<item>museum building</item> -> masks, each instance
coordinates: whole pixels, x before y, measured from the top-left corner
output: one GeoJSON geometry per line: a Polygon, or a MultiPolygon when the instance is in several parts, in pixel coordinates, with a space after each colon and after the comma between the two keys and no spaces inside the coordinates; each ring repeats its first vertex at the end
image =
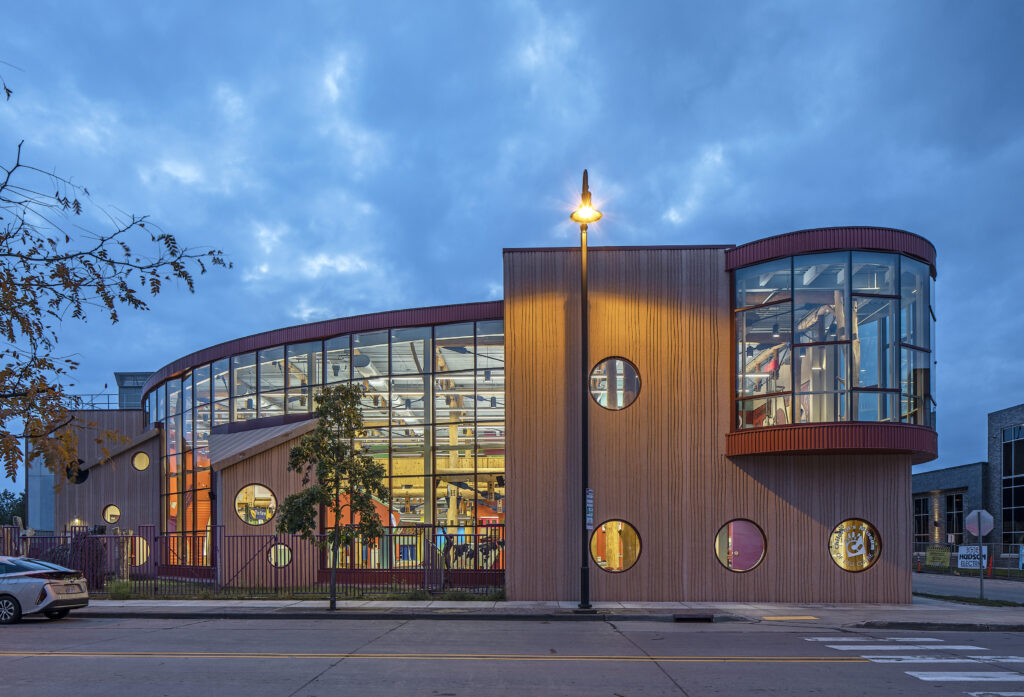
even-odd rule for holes
{"type": "MultiPolygon", "coordinates": [[[[588,350],[581,356],[581,251],[577,248],[505,249],[503,301],[391,311],[277,329],[200,349],[155,371],[143,386],[141,408],[90,412],[97,429],[115,428],[128,439],[106,454],[83,438],[81,476],[55,494],[55,529],[108,524],[177,540],[161,564],[201,570],[218,564],[209,536],[214,527],[231,536],[273,532],[278,503],[301,488],[300,476],[287,471],[288,452],[314,425],[318,389],[348,382],[363,387],[361,450],[384,466],[391,500],[376,502],[382,520],[391,531],[419,530],[489,543],[491,568],[502,572],[510,600],[577,600],[584,536],[589,536],[591,597],[596,601],[910,602],[911,466],[936,458],[933,353],[935,248],[921,236],[889,228],[845,227],[798,231],[735,246],[598,247],[589,249],[588,350]],[[581,434],[584,414],[590,423],[587,444],[594,522],[585,526],[581,434]],[[589,398],[584,399],[583,366],[589,368],[589,398]]],[[[424,548],[396,545],[361,554],[363,567],[394,570],[422,563],[424,548]]],[[[273,554],[259,563],[280,565],[273,554]]]]}

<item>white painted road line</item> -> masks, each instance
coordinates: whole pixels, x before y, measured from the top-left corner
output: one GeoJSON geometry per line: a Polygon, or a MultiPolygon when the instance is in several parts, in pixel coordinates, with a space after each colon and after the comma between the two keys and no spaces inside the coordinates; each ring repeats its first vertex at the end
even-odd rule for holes
{"type": "Polygon", "coordinates": [[[928,672],[908,671],[905,673],[924,681],[953,682],[965,682],[969,681],[986,682],[1024,682],[1024,674],[1013,672],[982,672],[978,671],[960,672],[928,672]]]}
{"type": "Polygon", "coordinates": [[[828,645],[827,648],[844,651],[905,651],[909,649],[924,650],[989,650],[987,648],[968,645],[952,645],[938,644],[920,645],[896,644],[866,645],[855,644],[853,645],[828,645]]]}
{"type": "Polygon", "coordinates": [[[941,642],[944,640],[932,638],[887,638],[886,641],[905,642],[911,643],[934,642],[941,642]]]}
{"type": "MultiPolygon", "coordinates": [[[[869,638],[832,637],[803,637],[805,641],[816,642],[867,642],[869,638]]],[[[870,639],[872,641],[877,641],[874,639],[870,639]]]]}
{"type": "Polygon", "coordinates": [[[966,693],[971,697],[1024,697],[1024,692],[973,692],[971,693],[966,693]]]}
{"type": "Polygon", "coordinates": [[[977,657],[944,657],[932,655],[928,656],[872,655],[863,655],[860,657],[876,663],[980,663],[977,657]]]}
{"type": "Polygon", "coordinates": [[[1024,663],[1024,657],[1014,656],[971,656],[968,657],[990,662],[1009,663],[1024,663]]]}

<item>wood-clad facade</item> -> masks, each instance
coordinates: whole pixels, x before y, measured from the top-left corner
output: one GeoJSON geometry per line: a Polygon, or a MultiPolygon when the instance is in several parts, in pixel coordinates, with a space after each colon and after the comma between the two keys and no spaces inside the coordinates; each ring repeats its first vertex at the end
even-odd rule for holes
{"type": "MultiPolygon", "coordinates": [[[[633,569],[608,574],[591,563],[592,600],[668,601],[909,602],[910,454],[761,454],[730,458],[725,447],[733,410],[731,287],[724,249],[647,248],[635,249],[597,248],[589,254],[590,367],[610,356],[622,356],[638,367],[642,386],[637,400],[623,411],[608,411],[587,399],[590,416],[590,486],[594,489],[596,522],[619,518],[633,524],[642,539],[642,553],[633,569]],[[864,573],[845,572],[832,561],[827,547],[833,527],[846,518],[865,518],[879,530],[884,547],[880,560],[864,573]],[[737,517],[752,520],[762,528],[768,542],[764,561],[752,571],[736,574],[715,558],[715,535],[721,526],[737,517]]],[[[578,598],[582,526],[580,479],[580,258],[578,250],[507,250],[504,258],[508,421],[507,593],[511,599],[561,600],[578,598]]]]}
{"type": "Polygon", "coordinates": [[[158,526],[160,478],[160,429],[143,425],[143,412],[136,410],[91,410],[75,412],[77,428],[79,457],[84,463],[79,467],[89,475],[82,484],[65,482],[55,494],[55,530],[63,530],[76,520],[87,526],[106,525],[109,531],[115,526],[123,530],[137,530],[144,525],[158,526]],[[107,505],[116,505],[120,511],[120,519],[114,524],[106,523],[101,514],[107,505]],[[149,457],[149,467],[141,472],[132,466],[132,458],[141,451],[149,457]]]}

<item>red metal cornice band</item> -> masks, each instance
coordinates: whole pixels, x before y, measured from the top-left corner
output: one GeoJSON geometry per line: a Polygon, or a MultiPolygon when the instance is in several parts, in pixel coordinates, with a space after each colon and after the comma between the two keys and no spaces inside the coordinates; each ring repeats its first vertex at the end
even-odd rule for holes
{"type": "Polygon", "coordinates": [[[920,464],[937,458],[937,433],[932,429],[917,425],[861,422],[842,423],[800,424],[750,429],[728,433],[726,437],[726,455],[731,456],[813,453],[906,453],[911,455],[913,464],[920,464]]]}
{"type": "Polygon", "coordinates": [[[184,356],[159,369],[147,381],[143,389],[143,396],[167,379],[186,370],[229,356],[284,344],[318,340],[344,334],[385,329],[451,323],[465,321],[503,319],[503,301],[482,302],[397,310],[322,321],[273,330],[221,343],[184,356]]]}
{"type": "Polygon", "coordinates": [[[754,241],[726,251],[726,269],[731,270],[778,258],[803,254],[839,250],[873,250],[900,253],[915,257],[930,265],[931,275],[935,276],[936,249],[926,238],[909,232],[891,228],[865,227],[832,227],[797,231],[754,241]]]}

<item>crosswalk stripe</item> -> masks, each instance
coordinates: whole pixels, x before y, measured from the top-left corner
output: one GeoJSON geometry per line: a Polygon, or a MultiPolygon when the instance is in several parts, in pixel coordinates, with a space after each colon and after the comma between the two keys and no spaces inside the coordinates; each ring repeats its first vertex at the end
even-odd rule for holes
{"type": "Polygon", "coordinates": [[[828,645],[827,648],[844,651],[905,651],[911,648],[919,650],[988,650],[982,647],[967,645],[949,645],[943,644],[939,645],[933,644],[916,646],[905,644],[894,644],[864,645],[857,644],[853,645],[828,645]]]}
{"type": "MultiPolygon", "coordinates": [[[[869,638],[837,637],[803,637],[804,640],[812,642],[868,642],[869,638]]],[[[870,640],[875,641],[875,639],[870,639],[870,640]]]]}
{"type": "Polygon", "coordinates": [[[981,662],[975,657],[944,657],[932,655],[931,656],[897,655],[863,655],[860,657],[875,663],[977,663],[981,662]]]}
{"type": "Polygon", "coordinates": [[[1024,692],[989,692],[978,692],[966,693],[971,697],[1024,697],[1024,692]]]}
{"type": "Polygon", "coordinates": [[[953,682],[965,682],[969,681],[986,682],[1024,682],[1024,674],[1013,672],[984,672],[978,671],[956,672],[929,672],[907,671],[906,674],[924,681],[953,682]]]}
{"type": "Polygon", "coordinates": [[[1024,657],[1014,656],[972,656],[969,658],[973,658],[991,662],[1006,663],[1024,663],[1024,657]]]}

